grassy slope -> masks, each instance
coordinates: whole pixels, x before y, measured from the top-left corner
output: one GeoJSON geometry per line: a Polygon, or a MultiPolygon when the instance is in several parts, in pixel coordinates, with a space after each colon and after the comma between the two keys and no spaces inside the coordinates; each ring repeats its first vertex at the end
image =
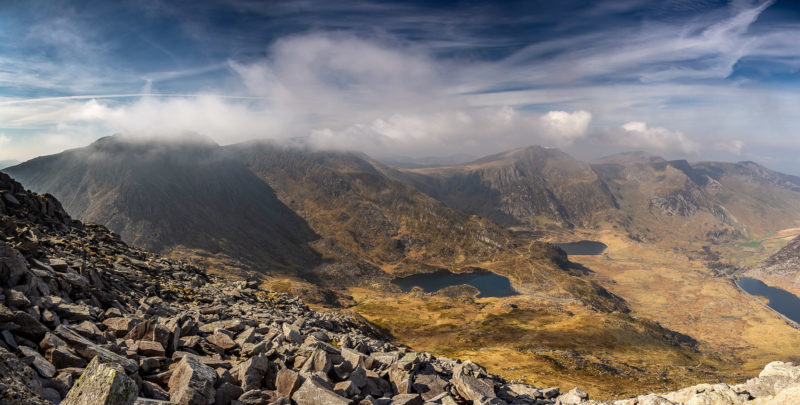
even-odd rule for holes
{"type": "Polygon", "coordinates": [[[622,313],[600,313],[575,303],[561,303],[520,296],[506,298],[454,299],[440,296],[409,293],[376,295],[372,291],[355,289],[350,291],[358,304],[354,310],[390,332],[400,341],[418,350],[427,350],[437,354],[474,360],[488,367],[490,371],[512,379],[520,379],[540,385],[557,386],[566,390],[578,385],[589,391],[594,398],[616,398],[678,387],[700,381],[735,379],[735,362],[730,358],[724,359],[709,352],[699,352],[678,336],[645,319],[635,319],[622,313]]]}

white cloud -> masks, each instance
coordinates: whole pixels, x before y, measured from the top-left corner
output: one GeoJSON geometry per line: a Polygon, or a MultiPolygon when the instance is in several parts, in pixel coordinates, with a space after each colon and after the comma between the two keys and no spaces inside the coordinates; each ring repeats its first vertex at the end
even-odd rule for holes
{"type": "Polygon", "coordinates": [[[732,140],[725,142],[718,142],[714,144],[714,149],[718,151],[727,153],[739,156],[742,152],[744,146],[744,142],[740,140],[732,140]]]}
{"type": "Polygon", "coordinates": [[[9,136],[2,134],[0,134],[0,145],[6,144],[11,142],[11,138],[9,136]]]}
{"type": "Polygon", "coordinates": [[[585,136],[589,125],[592,119],[591,113],[582,110],[571,113],[563,111],[551,111],[540,118],[542,136],[552,139],[560,146],[570,145],[574,140],[585,136]]]}
{"type": "Polygon", "coordinates": [[[686,137],[683,133],[662,127],[650,127],[644,122],[633,121],[625,124],[618,128],[606,128],[598,132],[596,136],[599,141],[604,142],[623,147],[629,150],[634,149],[644,149],[650,151],[662,153],[697,154],[702,150],[699,144],[686,137]]]}

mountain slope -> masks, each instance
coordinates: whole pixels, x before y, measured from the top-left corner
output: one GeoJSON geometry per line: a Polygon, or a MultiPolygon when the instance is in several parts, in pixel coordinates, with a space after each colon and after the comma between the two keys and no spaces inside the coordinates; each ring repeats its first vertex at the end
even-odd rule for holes
{"type": "Polygon", "coordinates": [[[800,234],[778,251],[764,260],[750,268],[746,273],[748,276],[759,279],[770,285],[786,290],[796,295],[800,296],[800,234]]]}
{"type": "Polygon", "coordinates": [[[332,280],[346,278],[352,265],[346,260],[351,257],[366,261],[395,276],[430,271],[441,268],[457,271],[470,270],[478,266],[511,277],[517,289],[527,292],[534,291],[560,299],[579,300],[603,310],[626,310],[625,304],[594,282],[588,281],[577,272],[563,269],[566,261],[560,252],[550,245],[519,238],[492,222],[453,209],[409,185],[390,178],[384,174],[388,169],[360,154],[333,152],[316,152],[261,142],[225,146],[228,156],[244,163],[273,187],[280,198],[306,220],[324,239],[313,246],[327,257],[339,258],[341,264],[319,271],[332,280]]]}
{"type": "Polygon", "coordinates": [[[0,170],[1,170],[8,167],[19,164],[20,162],[16,160],[0,160],[0,170]]]}
{"type": "Polygon", "coordinates": [[[392,175],[415,186],[452,207],[483,216],[505,226],[536,226],[541,223],[552,223],[569,227],[590,225],[595,214],[616,207],[616,202],[603,183],[586,163],[579,161],[556,149],[537,147],[526,147],[485,157],[478,160],[460,165],[393,171],[392,175]]]}
{"type": "Polygon", "coordinates": [[[64,202],[67,210],[79,218],[108,226],[130,243],[159,252],[181,250],[200,251],[240,260],[260,270],[277,269],[298,269],[316,265],[319,257],[306,245],[317,237],[304,221],[277,199],[269,185],[255,176],[243,165],[219,155],[219,146],[209,141],[194,139],[166,141],[146,141],[117,136],[100,139],[88,147],[70,150],[59,154],[37,158],[4,171],[22,180],[35,191],[51,193],[64,202]]]}

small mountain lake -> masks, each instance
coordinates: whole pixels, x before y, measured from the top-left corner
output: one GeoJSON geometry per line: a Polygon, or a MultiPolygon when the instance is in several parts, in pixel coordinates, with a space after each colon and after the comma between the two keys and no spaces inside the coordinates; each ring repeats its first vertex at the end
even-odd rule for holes
{"type": "Polygon", "coordinates": [[[567,255],[599,255],[603,253],[607,247],[604,243],[595,241],[583,240],[582,241],[567,243],[557,243],[556,245],[567,253],[567,255]]]}
{"type": "Polygon", "coordinates": [[[742,277],[737,283],[743,290],[750,294],[767,298],[769,301],[768,306],[781,314],[794,321],[800,323],[800,298],[784,290],[769,286],[759,280],[745,277],[742,277]]]}
{"type": "Polygon", "coordinates": [[[405,292],[410,291],[413,287],[417,286],[428,292],[434,292],[447,287],[467,284],[476,288],[480,292],[479,297],[507,297],[519,294],[512,287],[509,278],[487,271],[478,271],[466,273],[453,273],[445,270],[441,270],[433,273],[422,273],[400,278],[396,278],[392,282],[397,285],[405,292]]]}

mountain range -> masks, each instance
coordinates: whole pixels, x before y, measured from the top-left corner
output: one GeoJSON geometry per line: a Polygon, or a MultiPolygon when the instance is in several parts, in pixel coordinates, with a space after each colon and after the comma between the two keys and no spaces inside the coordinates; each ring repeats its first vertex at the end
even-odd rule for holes
{"type": "MultiPolygon", "coordinates": [[[[678,323],[616,283],[613,264],[627,268],[638,264],[627,259],[647,251],[660,261],[677,254],[718,265],[726,252],[741,250],[737,246],[796,225],[800,222],[800,178],[768,170],[752,162],[733,163],[670,161],[642,152],[624,153],[585,163],[557,149],[534,146],[521,148],[467,162],[427,167],[393,167],[358,152],[324,151],[260,140],[223,146],[198,136],[157,140],[116,135],[98,140],[89,146],[31,160],[3,170],[37,193],[54,195],[74,217],[107,226],[128,243],[178,259],[187,259],[215,274],[257,280],[322,305],[347,306],[401,341],[439,353],[462,357],[465,350],[483,361],[514,358],[508,375],[520,376],[523,371],[560,385],[565,381],[564,369],[574,370],[590,391],[629,394],[631,382],[666,388],[698,381],[711,369],[717,378],[739,378],[741,349],[731,351],[694,338],[695,326],[678,323]],[[469,289],[444,289],[441,293],[401,292],[391,281],[396,277],[444,271],[457,272],[489,271],[509,278],[518,298],[480,298],[469,289]],[[573,241],[593,237],[612,244],[602,258],[575,262],[552,243],[573,241]],[[650,319],[654,317],[670,324],[669,329],[650,319]]],[[[751,300],[699,265],[700,278],[711,282],[705,290],[728,295],[737,308],[749,306],[751,300]]],[[[773,315],[764,308],[755,308],[747,324],[773,315]]],[[[776,336],[788,337],[779,320],[769,324],[776,336]]],[[[667,285],[666,295],[680,293],[680,280],[667,285]]],[[[672,279],[690,275],[676,270],[672,279]]]]}

